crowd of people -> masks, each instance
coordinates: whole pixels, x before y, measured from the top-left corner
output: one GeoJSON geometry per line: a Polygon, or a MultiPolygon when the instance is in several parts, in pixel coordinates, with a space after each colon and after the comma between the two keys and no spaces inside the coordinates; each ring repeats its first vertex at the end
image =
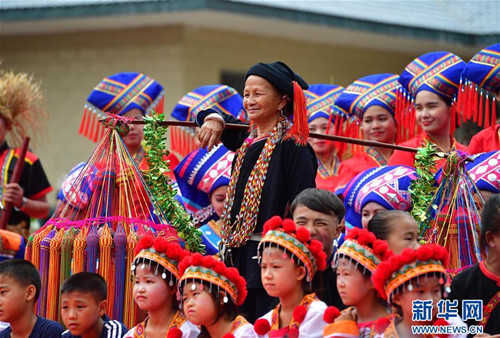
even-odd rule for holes
{"type": "MultiPolygon", "coordinates": [[[[1,337],[391,337],[488,335],[500,334],[500,124],[495,116],[500,96],[500,43],[479,51],[468,63],[450,52],[431,52],[413,59],[400,74],[375,74],[361,77],[346,87],[330,84],[309,84],[283,62],[253,64],[246,74],[243,94],[225,85],[201,86],[182,97],[170,115],[177,120],[196,122],[196,134],[183,127],[171,133],[170,173],[166,173],[177,191],[175,203],[180,203],[201,233],[205,254],[190,252],[181,237],[173,240],[153,232],[139,236],[131,262],[134,294],[127,295],[145,315],[128,329],[118,319],[107,316],[111,301],[109,281],[95,272],[79,272],[61,281],[56,322],[40,317],[36,305],[43,284],[34,255],[24,254],[29,234],[29,218],[48,215],[47,193],[52,189],[36,156],[28,152],[19,182],[10,182],[20,152],[6,143],[6,135],[29,135],[25,127],[36,125],[36,110],[43,112],[36,82],[22,74],[4,73],[0,82],[0,133],[2,173],[2,204],[15,208],[5,230],[1,229],[0,304],[1,337]],[[415,186],[422,177],[435,177],[434,191],[440,202],[429,202],[427,218],[418,218],[412,212],[415,186]],[[453,138],[456,126],[471,119],[485,129],[472,138],[467,148],[453,138]],[[424,146],[433,149],[435,166],[424,168],[416,165],[422,155],[413,151],[424,146]],[[316,137],[313,133],[367,140],[364,146],[316,137]],[[439,195],[438,185],[452,175],[453,193],[439,195]],[[417,332],[418,327],[436,327],[441,331],[417,332]],[[435,225],[433,236],[426,235],[428,221],[435,225]],[[226,128],[226,124],[249,124],[249,128],[226,128]],[[480,302],[473,311],[462,304],[480,302]]],[[[122,121],[141,120],[163,106],[163,87],[150,77],[139,73],[118,73],[103,79],[89,95],[80,133],[97,142],[102,134],[98,116],[113,116],[122,121]]],[[[89,177],[84,188],[73,188],[86,163],[75,166],[58,192],[58,203],[69,204],[83,218],[94,188],[89,177]]],[[[122,142],[140,170],[149,170],[142,125],[130,124],[122,142]]]]}

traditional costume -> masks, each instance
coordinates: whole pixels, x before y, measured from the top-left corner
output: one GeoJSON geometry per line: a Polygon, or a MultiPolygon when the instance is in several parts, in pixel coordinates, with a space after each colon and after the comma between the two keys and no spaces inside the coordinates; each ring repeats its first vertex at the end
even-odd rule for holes
{"type": "Polygon", "coordinates": [[[463,71],[461,84],[458,99],[458,110],[461,115],[460,120],[471,119],[485,129],[473,136],[469,143],[468,150],[471,154],[500,150],[500,124],[497,124],[496,108],[499,102],[494,95],[500,92],[500,43],[487,47],[480,51],[468,62],[463,71]]]}
{"type": "MultiPolygon", "coordinates": [[[[276,216],[266,222],[263,233],[263,237],[258,246],[258,259],[261,260],[262,252],[268,248],[280,248],[285,253],[289,255],[296,264],[305,268],[306,272],[305,283],[311,283],[317,271],[323,271],[326,267],[326,255],[322,250],[322,245],[320,241],[310,239],[310,234],[308,229],[304,227],[296,227],[295,223],[289,219],[283,221],[280,217],[276,216]]],[[[305,337],[322,337],[323,327],[327,324],[323,319],[323,315],[327,307],[325,303],[319,300],[315,293],[305,294],[298,306],[293,310],[293,317],[289,325],[285,326],[279,322],[280,312],[281,307],[279,304],[273,309],[255,322],[254,329],[258,335],[268,337],[288,337],[292,338],[305,337]]]]}
{"type": "MultiPolygon", "coordinates": [[[[308,123],[320,118],[324,118],[328,120],[328,126],[334,126],[336,131],[341,130],[341,123],[343,119],[332,107],[336,99],[343,92],[343,87],[335,85],[323,84],[314,84],[309,86],[308,90],[303,91],[307,101],[308,123]]],[[[318,169],[316,177],[316,187],[319,189],[325,189],[330,191],[334,191],[339,178],[338,171],[340,163],[339,154],[340,147],[336,147],[332,149],[333,155],[333,162],[325,164],[322,159],[318,158],[318,169]]],[[[329,133],[330,128],[328,127],[326,132],[329,133]]]]}
{"type": "MultiPolygon", "coordinates": [[[[6,73],[2,72],[0,79],[0,118],[3,122],[6,133],[6,137],[15,147],[19,147],[26,136],[34,137],[39,132],[42,121],[48,116],[43,107],[44,101],[40,86],[32,77],[23,73],[15,74],[11,72],[6,73]]],[[[23,190],[23,206],[26,198],[35,200],[43,198],[52,190],[39,158],[31,152],[27,151],[22,172],[18,183],[23,190]]],[[[0,141],[0,177],[1,181],[0,188],[1,202],[4,206],[3,193],[4,186],[9,183],[20,154],[20,148],[11,148],[4,136],[0,141]]],[[[23,207],[12,209],[7,225],[7,229],[22,234],[26,241],[29,235],[30,221],[30,216],[22,211],[23,207]]]]}
{"type": "MultiPolygon", "coordinates": [[[[241,305],[247,296],[246,283],[245,279],[241,277],[237,269],[233,268],[229,268],[222,262],[210,256],[205,256],[197,253],[183,259],[179,265],[179,270],[181,274],[179,285],[179,291],[182,296],[185,285],[191,283],[197,283],[209,288],[210,292],[215,288],[220,292],[224,292],[224,297],[214,301],[226,303],[232,302],[236,305],[241,305]]],[[[239,315],[232,320],[232,326],[230,331],[226,333],[223,337],[228,338],[234,338],[243,337],[250,338],[256,336],[252,325],[243,317],[239,315]]],[[[194,284],[190,287],[196,287],[194,284]]]]}
{"type": "MultiPolygon", "coordinates": [[[[236,152],[226,203],[224,207],[222,233],[223,242],[228,249],[225,262],[231,261],[233,266],[237,267],[247,281],[249,296],[244,304],[243,309],[250,321],[263,314],[269,307],[272,300],[264,291],[261,283],[260,270],[256,260],[252,258],[255,254],[264,222],[275,215],[285,216],[292,201],[302,190],[315,186],[317,163],[313,150],[307,143],[308,136],[305,101],[302,88],[307,89],[307,83],[283,63],[278,62],[269,64],[260,63],[251,67],[246,76],[255,75],[266,79],[281,93],[293,99],[288,105],[287,113],[295,115],[293,127],[289,129],[286,117],[282,116],[270,135],[257,139],[255,130],[248,131],[244,130],[224,129],[222,136],[222,142],[228,149],[236,152]]],[[[229,115],[212,109],[198,113],[196,123],[201,126],[205,118],[212,113],[218,114],[228,123],[236,123],[240,121],[229,115]]]]}
{"type": "Polygon", "coordinates": [[[480,192],[483,191],[487,191],[494,194],[500,193],[500,150],[481,154],[474,156],[472,162],[468,162],[465,166],[475,184],[480,192]]]}
{"type": "MultiPolygon", "coordinates": [[[[445,52],[433,52],[420,56],[408,64],[398,80],[403,87],[398,96],[396,116],[401,123],[400,128],[407,129],[411,129],[418,125],[414,117],[414,101],[417,93],[423,90],[429,91],[438,95],[446,101],[452,101],[453,108],[451,113],[450,138],[451,151],[459,150],[466,151],[466,147],[456,141],[453,136],[455,128],[456,120],[455,105],[454,101],[458,92],[460,79],[460,75],[466,64],[457,56],[451,53],[445,52]]],[[[390,159],[387,165],[403,165],[414,166],[415,158],[415,153],[395,150],[390,159]]],[[[433,142],[429,136],[423,132],[413,138],[399,145],[416,148],[422,147],[426,140],[433,142]]],[[[442,158],[436,161],[436,170],[440,169],[444,164],[446,160],[442,158]]]]}
{"type": "MultiPolygon", "coordinates": [[[[388,247],[387,242],[375,238],[374,234],[364,229],[353,228],[346,234],[346,239],[342,245],[337,251],[335,255],[335,264],[337,267],[341,258],[348,260],[357,266],[363,267],[363,275],[367,276],[371,276],[380,262],[388,258],[393,253],[388,247]]],[[[370,337],[372,333],[372,326],[375,321],[363,322],[358,323],[352,320],[339,320],[331,324],[327,325],[324,329],[323,337],[370,337]]]]}
{"type": "MultiPolygon", "coordinates": [[[[335,105],[348,112],[355,122],[351,124],[354,130],[359,129],[359,125],[365,111],[372,106],[380,106],[386,110],[394,116],[397,89],[399,89],[398,76],[394,74],[375,74],[360,78],[348,86],[338,98],[335,103],[335,105]]],[[[387,159],[374,147],[371,146],[356,152],[353,157],[342,162],[339,169],[339,177],[338,188],[345,186],[354,176],[367,169],[387,165],[387,159]]],[[[356,133],[349,132],[354,137],[356,133]]]]}
{"type": "MultiPolygon", "coordinates": [[[[434,244],[428,244],[420,247],[416,250],[409,248],[405,249],[401,254],[392,256],[378,265],[372,277],[373,283],[382,298],[386,300],[392,306],[394,294],[409,292],[413,291],[413,284],[421,280],[425,280],[429,277],[439,277],[439,282],[442,286],[442,297],[446,298],[445,283],[447,276],[445,267],[448,263],[448,254],[445,248],[434,244]]],[[[398,315],[393,315],[379,319],[372,328],[375,332],[375,337],[392,337],[397,338],[401,337],[397,330],[398,324],[404,319],[398,315]]],[[[434,325],[451,325],[460,326],[465,325],[458,316],[452,317],[447,321],[439,319],[434,322],[434,325]]],[[[458,334],[460,335],[449,335],[449,337],[465,337],[466,335],[458,334]]],[[[430,337],[439,337],[440,335],[430,335],[430,337]]]]}
{"type": "Polygon", "coordinates": [[[377,203],[388,210],[398,210],[407,211],[411,209],[411,202],[409,188],[412,180],[416,179],[416,174],[415,169],[407,166],[387,166],[369,169],[361,173],[349,182],[345,189],[337,191],[343,194],[346,211],[345,220],[347,228],[357,227],[362,228],[361,215],[364,206],[371,202],[377,203]]]}
{"type": "MultiPolygon", "coordinates": [[[[137,269],[141,269],[151,265],[152,261],[159,265],[155,272],[156,274],[161,275],[165,282],[172,288],[176,288],[180,278],[180,274],[178,265],[180,261],[189,255],[189,252],[181,248],[178,243],[168,241],[162,237],[154,238],[150,236],[143,236],[140,240],[135,250],[136,255],[131,268],[133,273],[137,269]]],[[[178,329],[182,333],[177,337],[188,338],[198,337],[199,329],[185,318],[179,310],[170,309],[175,313],[168,327],[166,338],[169,336],[168,332],[174,329],[178,329]]],[[[148,321],[148,317],[145,320],[130,330],[123,338],[146,338],[145,332],[148,321]]]]}

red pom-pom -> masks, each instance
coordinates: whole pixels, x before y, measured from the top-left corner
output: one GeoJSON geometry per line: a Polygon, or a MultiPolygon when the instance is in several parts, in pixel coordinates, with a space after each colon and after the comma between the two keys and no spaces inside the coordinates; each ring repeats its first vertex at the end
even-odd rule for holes
{"type": "Polygon", "coordinates": [[[182,331],[178,328],[173,328],[169,330],[167,334],[167,338],[182,338],[182,331]]]}
{"type": "Polygon", "coordinates": [[[305,243],[309,241],[310,239],[310,234],[309,230],[305,227],[302,226],[298,228],[296,232],[296,238],[303,243],[305,243]]]}
{"type": "Polygon", "coordinates": [[[390,324],[390,319],[387,317],[382,317],[375,322],[375,329],[377,333],[382,334],[384,333],[386,329],[390,324]]]}
{"type": "Polygon", "coordinates": [[[149,235],[144,235],[146,236],[141,237],[136,248],[136,253],[140,252],[141,250],[150,248],[153,244],[154,239],[153,237],[149,235]]]}
{"type": "Polygon", "coordinates": [[[307,313],[307,309],[303,306],[300,306],[300,305],[296,307],[295,308],[292,315],[294,320],[300,323],[303,321],[307,313]]]}
{"type": "Polygon", "coordinates": [[[165,238],[161,237],[157,237],[153,242],[153,246],[157,253],[165,253],[166,250],[168,246],[168,242],[165,238]]]}
{"type": "Polygon", "coordinates": [[[263,318],[259,318],[261,319],[256,320],[254,324],[254,331],[259,335],[263,335],[267,334],[270,330],[270,325],[269,321],[263,318]]]}
{"type": "Polygon", "coordinates": [[[231,333],[227,333],[223,335],[222,338],[235,338],[235,336],[231,333]]]}
{"type": "Polygon", "coordinates": [[[326,323],[333,323],[335,320],[340,314],[340,312],[338,308],[334,306],[328,306],[324,313],[323,318],[326,323]]]}
{"type": "Polygon", "coordinates": [[[318,253],[322,251],[322,243],[319,241],[315,240],[311,240],[311,241],[309,245],[309,249],[313,255],[317,255],[318,253]]]}
{"type": "Polygon", "coordinates": [[[282,225],[283,222],[280,216],[274,216],[264,223],[264,228],[263,235],[268,231],[277,229],[278,228],[282,225]]]}
{"type": "Polygon", "coordinates": [[[322,251],[317,254],[316,259],[317,270],[320,271],[324,271],[326,268],[326,253],[325,253],[322,251]]]}
{"type": "Polygon", "coordinates": [[[289,233],[294,233],[296,230],[296,226],[292,219],[285,219],[283,222],[283,228],[284,232],[289,233]]]}
{"type": "MultiPolygon", "coordinates": [[[[447,321],[442,318],[438,319],[432,324],[435,326],[448,326],[450,325],[447,321]]],[[[448,334],[436,334],[437,337],[442,338],[446,338],[451,336],[448,334]]]]}
{"type": "Polygon", "coordinates": [[[290,328],[288,333],[288,337],[291,338],[298,338],[299,336],[299,329],[297,328],[290,328]]]}

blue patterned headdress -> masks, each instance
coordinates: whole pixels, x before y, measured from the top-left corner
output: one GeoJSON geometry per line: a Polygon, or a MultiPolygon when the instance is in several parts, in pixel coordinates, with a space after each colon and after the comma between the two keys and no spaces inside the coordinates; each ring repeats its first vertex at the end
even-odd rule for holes
{"type": "Polygon", "coordinates": [[[343,92],[337,99],[335,104],[352,115],[362,119],[364,112],[370,107],[376,105],[381,106],[393,114],[395,110],[396,93],[399,86],[398,79],[398,75],[386,73],[387,74],[376,74],[363,77],[355,81],[345,88],[343,92]]]}
{"type": "Polygon", "coordinates": [[[350,181],[343,191],[344,200],[344,204],[346,208],[346,223],[356,227],[361,227],[361,212],[364,206],[371,202],[376,202],[388,210],[398,210],[407,211],[411,209],[411,201],[408,189],[412,180],[416,179],[416,172],[413,167],[399,165],[401,166],[388,166],[372,168],[362,172],[350,181]]]}
{"type": "Polygon", "coordinates": [[[163,100],[164,94],[162,86],[150,77],[140,73],[125,72],[112,75],[103,79],[94,89],[89,96],[85,105],[84,115],[80,127],[79,134],[92,140],[96,143],[104,129],[99,123],[99,119],[105,117],[106,113],[120,115],[122,115],[133,109],[139,109],[144,115],[154,111],[161,113],[163,112],[163,100]]]}
{"type": "Polygon", "coordinates": [[[181,161],[174,170],[175,177],[182,195],[183,201],[186,208],[189,212],[194,213],[210,205],[209,195],[220,186],[229,185],[231,173],[232,161],[234,157],[234,153],[230,151],[221,144],[220,144],[208,152],[204,149],[200,148],[192,152],[181,161]]]}
{"type": "Polygon", "coordinates": [[[327,84],[313,84],[309,86],[308,90],[304,90],[304,94],[307,102],[308,122],[309,123],[318,118],[323,117],[329,120],[334,115],[339,114],[339,110],[334,110],[333,107],[335,101],[340,95],[344,89],[342,86],[327,84]]]}
{"type": "Polygon", "coordinates": [[[479,190],[486,190],[495,193],[500,193],[500,150],[481,154],[474,157],[474,161],[467,163],[466,166],[467,171],[479,190]]]}

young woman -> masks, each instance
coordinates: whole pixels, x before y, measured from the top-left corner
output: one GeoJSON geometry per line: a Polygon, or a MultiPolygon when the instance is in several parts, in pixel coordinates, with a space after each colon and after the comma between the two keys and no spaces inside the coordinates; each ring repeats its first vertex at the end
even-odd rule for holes
{"type": "Polygon", "coordinates": [[[376,238],[387,241],[389,247],[395,254],[399,254],[406,248],[418,249],[419,245],[418,241],[419,237],[419,231],[418,226],[414,218],[407,212],[399,210],[385,210],[377,213],[368,223],[367,229],[374,234],[376,238]]]}
{"type": "Polygon", "coordinates": [[[221,235],[225,248],[225,261],[236,267],[247,281],[249,295],[243,306],[243,311],[251,322],[266,312],[270,307],[272,300],[263,289],[260,279],[260,271],[257,261],[253,260],[265,221],[276,215],[284,216],[293,200],[302,190],[315,186],[317,163],[313,149],[307,144],[308,132],[305,98],[302,89],[308,89],[308,84],[281,61],[268,64],[260,63],[251,67],[247,73],[243,98],[243,102],[252,126],[250,132],[244,130],[224,129],[225,123],[238,123],[239,121],[231,116],[220,113],[213,109],[200,112],[197,117],[197,124],[201,126],[198,136],[202,146],[210,149],[219,142],[221,135],[223,144],[229,149],[236,152],[232,173],[223,214],[221,235]],[[293,127],[289,127],[287,116],[293,115],[294,119],[293,127]]]}
{"type": "Polygon", "coordinates": [[[316,271],[323,271],[326,267],[326,255],[322,250],[322,243],[316,240],[311,240],[309,230],[304,227],[297,227],[291,219],[282,220],[278,215],[266,222],[262,239],[259,244],[258,251],[258,256],[261,266],[262,283],[269,296],[279,298],[279,304],[271,311],[255,322],[254,328],[256,333],[263,336],[276,337],[322,337],[323,328],[326,324],[323,319],[323,314],[327,307],[311,290],[311,283],[316,271]]]}
{"type": "MultiPolygon", "coordinates": [[[[411,97],[410,102],[414,102],[415,114],[415,119],[423,133],[401,144],[415,148],[420,147],[427,141],[435,144],[438,150],[446,153],[456,150],[467,151],[466,147],[457,142],[451,134],[455,127],[450,124],[456,121],[453,103],[459,88],[460,75],[465,66],[464,62],[456,55],[446,52],[433,52],[421,56],[412,61],[405,69],[398,80],[411,97]]],[[[414,166],[415,153],[395,150],[387,165],[405,165],[414,166]]],[[[437,159],[436,164],[436,170],[444,165],[446,159],[437,159]]],[[[413,128],[412,124],[403,126],[405,128],[413,128]]]]}
{"type": "Polygon", "coordinates": [[[227,268],[223,262],[217,260],[211,256],[205,256],[197,253],[185,258],[179,265],[181,276],[179,287],[181,295],[183,312],[189,321],[202,328],[199,337],[212,338],[238,338],[242,337],[249,338],[256,337],[253,327],[246,319],[238,314],[236,307],[242,304],[247,295],[246,282],[239,274],[235,268],[227,268]]]}
{"type": "Polygon", "coordinates": [[[415,169],[407,166],[387,166],[368,169],[360,174],[350,181],[342,193],[344,197],[344,205],[346,209],[346,215],[345,219],[347,228],[356,227],[360,227],[367,228],[369,220],[379,212],[385,210],[397,210],[408,211],[411,207],[411,202],[410,195],[408,191],[412,180],[416,179],[416,174],[415,169]]]}
{"type": "Polygon", "coordinates": [[[180,277],[178,266],[179,262],[189,254],[175,242],[168,242],[165,238],[159,237],[155,238],[148,236],[143,236],[136,247],[136,256],[132,266],[135,276],[135,282],[133,290],[134,300],[140,309],[147,312],[147,319],[133,328],[124,337],[129,338],[165,338],[170,330],[176,328],[180,330],[183,338],[198,337],[199,329],[191,323],[180,313],[176,296],[177,284],[180,277]]]}
{"type": "MultiPolygon", "coordinates": [[[[398,80],[398,76],[394,74],[375,74],[360,78],[347,87],[334,103],[352,116],[356,117],[360,124],[360,128],[366,140],[377,141],[391,144],[395,143],[397,123],[394,116],[395,112],[396,93],[399,86],[398,80]]],[[[341,188],[347,184],[351,179],[359,173],[367,169],[386,165],[392,154],[392,149],[376,147],[365,147],[363,151],[356,153],[352,158],[342,162],[339,169],[339,178],[338,187],[341,188]]]]}
{"type": "Polygon", "coordinates": [[[451,287],[450,299],[457,299],[460,305],[464,299],[475,299],[482,300],[483,304],[483,319],[479,322],[471,319],[466,322],[469,325],[482,325],[484,329],[484,333],[493,334],[500,332],[500,321],[496,320],[500,317],[500,306],[498,301],[500,294],[500,194],[496,194],[489,199],[484,206],[481,215],[481,221],[480,244],[485,255],[485,259],[460,273],[452,280],[451,287]]]}
{"type": "MultiPolygon", "coordinates": [[[[465,324],[457,317],[451,317],[447,322],[443,319],[437,319],[438,307],[438,302],[445,297],[445,282],[447,275],[445,267],[448,262],[448,254],[445,248],[432,244],[420,246],[417,250],[406,248],[400,255],[393,255],[387,260],[379,264],[373,276],[373,282],[380,295],[384,297],[391,306],[395,307],[398,315],[378,319],[373,328],[376,333],[376,337],[414,337],[411,326],[418,325],[455,325],[460,326],[465,324]],[[415,318],[413,301],[432,301],[432,309],[429,316],[424,315],[423,318],[415,318]]],[[[463,335],[449,335],[453,337],[467,337],[463,335]]]]}
{"type": "Polygon", "coordinates": [[[365,229],[353,228],[347,234],[346,239],[335,255],[335,262],[337,277],[337,288],[344,304],[350,307],[334,321],[324,329],[324,337],[337,337],[343,334],[352,334],[365,337],[370,335],[370,331],[374,322],[380,318],[387,316],[389,311],[383,300],[379,298],[371,280],[371,276],[378,264],[392,254],[386,242],[376,239],[374,235],[365,229]]]}
{"type": "MultiPolygon", "coordinates": [[[[308,123],[310,132],[322,134],[328,134],[333,135],[336,127],[336,122],[341,122],[337,119],[337,115],[332,108],[335,100],[343,91],[343,87],[335,85],[325,84],[314,84],[309,86],[308,90],[304,91],[307,101],[308,123]]],[[[339,151],[336,147],[335,142],[314,138],[309,138],[308,141],[315,153],[318,161],[318,171],[316,177],[316,187],[319,189],[325,189],[330,191],[334,191],[337,185],[338,178],[338,171],[340,163],[339,151]]]]}

